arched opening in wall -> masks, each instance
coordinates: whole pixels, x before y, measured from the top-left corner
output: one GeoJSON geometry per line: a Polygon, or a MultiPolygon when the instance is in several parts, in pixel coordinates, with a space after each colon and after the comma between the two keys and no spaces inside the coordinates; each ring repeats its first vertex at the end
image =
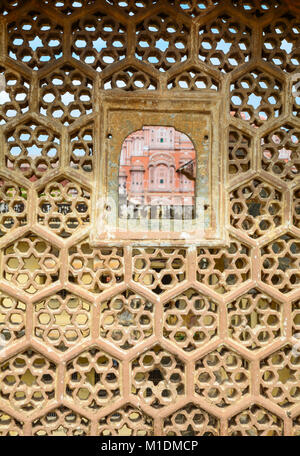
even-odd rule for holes
{"type": "Polygon", "coordinates": [[[95,246],[115,243],[124,245],[132,241],[149,245],[155,240],[162,242],[174,241],[178,244],[191,244],[195,242],[199,245],[223,245],[227,240],[227,233],[224,223],[226,208],[224,204],[224,173],[222,145],[219,138],[220,99],[202,100],[195,106],[191,102],[192,98],[176,99],[169,97],[156,101],[140,98],[133,103],[131,98],[104,99],[102,132],[100,138],[102,153],[99,157],[99,177],[96,181],[96,197],[92,201],[97,210],[92,222],[91,241],[95,246]]]}
{"type": "Polygon", "coordinates": [[[192,142],[188,136],[172,127],[160,126],[144,126],[143,128],[128,135],[122,145],[119,164],[119,217],[123,219],[190,220],[195,218],[195,192],[196,170],[196,152],[192,142]]]}

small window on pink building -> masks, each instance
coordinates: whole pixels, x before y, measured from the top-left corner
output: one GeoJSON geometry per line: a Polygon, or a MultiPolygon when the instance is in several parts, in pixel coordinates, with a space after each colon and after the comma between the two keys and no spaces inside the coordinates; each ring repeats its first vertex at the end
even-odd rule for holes
{"type": "Polygon", "coordinates": [[[195,192],[196,170],[196,155],[193,143],[188,136],[176,130],[172,127],[146,126],[141,130],[131,133],[123,142],[120,158],[119,173],[119,217],[124,219],[181,219],[186,220],[195,218],[195,192]]]}

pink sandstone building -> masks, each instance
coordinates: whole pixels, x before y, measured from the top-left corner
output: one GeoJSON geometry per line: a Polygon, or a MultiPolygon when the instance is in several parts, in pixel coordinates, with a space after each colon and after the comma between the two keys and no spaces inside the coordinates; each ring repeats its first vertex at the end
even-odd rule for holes
{"type": "Polygon", "coordinates": [[[183,170],[195,161],[195,151],[191,140],[184,134],[170,127],[146,126],[142,129],[131,134],[124,140],[120,158],[119,181],[119,198],[121,204],[144,205],[159,207],[184,207],[192,209],[194,205],[195,178],[183,170]]]}

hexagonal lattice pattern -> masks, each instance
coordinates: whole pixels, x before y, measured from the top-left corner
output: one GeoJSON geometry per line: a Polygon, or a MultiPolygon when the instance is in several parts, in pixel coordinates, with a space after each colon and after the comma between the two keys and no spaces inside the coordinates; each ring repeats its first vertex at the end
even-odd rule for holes
{"type": "Polygon", "coordinates": [[[0,101],[0,125],[4,124],[11,120],[18,115],[26,113],[29,109],[30,80],[22,75],[13,70],[8,67],[5,68],[0,66],[0,74],[5,82],[5,87],[3,87],[2,94],[0,101]]]}
{"type": "Polygon", "coordinates": [[[115,345],[125,350],[128,350],[150,337],[153,333],[153,329],[154,324],[153,320],[154,306],[152,302],[135,293],[130,290],[126,290],[107,301],[101,302],[100,331],[100,336],[104,339],[108,340],[115,345]]]}
{"type": "Polygon", "coordinates": [[[90,123],[74,130],[70,134],[71,151],[70,158],[70,167],[79,170],[90,173],[93,171],[93,156],[94,146],[93,142],[94,132],[94,126],[90,123]]]}
{"type": "Polygon", "coordinates": [[[277,189],[272,185],[267,183],[257,177],[246,183],[238,185],[232,192],[230,197],[231,209],[231,225],[236,228],[245,232],[252,238],[256,239],[266,234],[269,230],[280,226],[283,222],[283,209],[282,192],[277,189]]]}
{"type": "Polygon", "coordinates": [[[165,14],[163,12],[149,17],[142,22],[137,24],[136,51],[136,57],[152,65],[162,71],[167,71],[173,64],[186,61],[189,53],[188,48],[189,26],[182,21],[165,14]]]}
{"type": "Polygon", "coordinates": [[[45,288],[58,280],[59,270],[59,250],[54,246],[31,232],[25,237],[21,238],[4,248],[3,253],[3,277],[10,286],[19,288],[30,294],[35,294],[37,291],[45,288]]]}
{"type": "Polygon", "coordinates": [[[132,381],[131,392],[139,397],[142,402],[153,407],[154,409],[158,409],[170,404],[180,397],[185,394],[185,383],[184,379],[185,369],[184,363],[177,357],[166,351],[160,345],[157,345],[142,354],[132,361],[132,381]]]}
{"type": "Polygon", "coordinates": [[[300,27],[299,20],[293,15],[288,12],[268,25],[263,31],[263,59],[269,62],[287,72],[291,72],[299,70],[300,60],[300,54],[299,50],[300,42],[300,27]]]}
{"type": "Polygon", "coordinates": [[[225,346],[221,347],[198,360],[195,365],[195,393],[204,398],[209,402],[223,408],[228,406],[234,403],[244,396],[249,393],[250,378],[249,377],[249,363],[238,354],[232,351],[225,346]]]}
{"type": "Polygon", "coordinates": [[[214,416],[203,410],[198,406],[189,403],[183,408],[164,419],[164,427],[167,436],[208,436],[219,435],[220,429],[220,424],[218,419],[214,416]]]}
{"type": "Polygon", "coordinates": [[[148,249],[134,249],[133,254],[134,267],[133,274],[133,280],[149,288],[156,294],[161,294],[165,291],[172,288],[177,284],[184,280],[186,275],[186,249],[158,249],[150,248],[148,249]]]}
{"type": "Polygon", "coordinates": [[[199,28],[199,49],[198,54],[200,60],[221,71],[227,73],[233,70],[243,63],[250,62],[252,51],[252,42],[251,38],[252,32],[250,28],[244,24],[240,22],[234,17],[224,14],[207,23],[207,21],[199,28]]]}
{"type": "Polygon", "coordinates": [[[190,289],[175,297],[164,304],[164,319],[163,334],[165,339],[171,341],[184,350],[189,352],[194,350],[204,344],[215,338],[218,332],[218,305],[211,300],[192,289],[190,289]]]}
{"type": "Polygon", "coordinates": [[[262,264],[261,277],[262,281],[272,286],[277,288],[283,293],[287,293],[296,288],[297,288],[300,278],[299,264],[300,254],[300,240],[287,233],[278,238],[261,248],[261,260],[262,264]]]}
{"type": "Polygon", "coordinates": [[[24,423],[17,420],[3,411],[0,411],[0,436],[18,436],[23,435],[23,430],[24,423]]]}
{"type": "Polygon", "coordinates": [[[28,189],[24,186],[12,181],[9,179],[0,176],[0,237],[4,236],[5,234],[18,227],[26,225],[28,220],[27,209],[28,189]]]}
{"type": "Polygon", "coordinates": [[[24,339],[25,335],[26,304],[19,300],[8,295],[0,293],[0,335],[2,338],[0,344],[1,349],[5,345],[11,344],[16,341],[24,339]]]}
{"type": "Polygon", "coordinates": [[[39,208],[37,216],[37,220],[41,225],[45,226],[63,238],[67,238],[77,231],[84,227],[89,225],[90,221],[90,204],[91,194],[89,190],[76,182],[70,181],[67,177],[62,177],[50,182],[44,187],[40,188],[38,192],[39,208]]]}
{"type": "Polygon", "coordinates": [[[7,152],[5,158],[5,162],[6,168],[10,171],[18,171],[33,182],[43,176],[46,172],[54,169],[58,167],[60,163],[60,135],[44,124],[40,124],[34,120],[28,120],[6,132],[7,152]]]}
{"type": "Polygon", "coordinates": [[[93,81],[74,66],[69,64],[65,64],[58,68],[52,73],[46,76],[40,80],[40,99],[39,110],[41,114],[49,116],[61,122],[65,125],[69,125],[81,116],[92,113],[93,107],[92,99],[93,85],[93,81]]]}
{"type": "Polygon", "coordinates": [[[243,244],[236,240],[232,240],[229,247],[223,250],[216,248],[214,249],[198,248],[197,267],[197,277],[200,282],[205,284],[213,289],[218,293],[223,294],[229,291],[250,278],[250,272],[249,257],[251,249],[247,245],[243,244]]]}
{"type": "Polygon", "coordinates": [[[268,120],[276,119],[282,114],[283,108],[282,94],[283,86],[283,82],[264,70],[258,68],[254,68],[249,72],[245,73],[233,80],[230,87],[231,97],[230,114],[248,123],[254,127],[258,127],[262,125],[268,120]]]}
{"type": "Polygon", "coordinates": [[[121,396],[121,383],[120,362],[106,353],[95,347],[81,353],[69,362],[66,367],[66,391],[65,389],[66,398],[88,410],[93,412],[97,411],[100,407],[110,404],[121,396]]]}
{"type": "Polygon", "coordinates": [[[89,65],[97,71],[101,71],[106,67],[112,63],[124,59],[126,52],[126,43],[127,39],[126,28],[111,16],[99,11],[94,11],[91,16],[86,15],[72,24],[72,45],[71,49],[73,58],[77,59],[89,65]]]}
{"type": "Polygon", "coordinates": [[[232,417],[229,422],[229,436],[276,436],[283,435],[283,421],[277,416],[262,407],[254,404],[247,409],[232,417]]]}
{"type": "Polygon", "coordinates": [[[180,71],[177,75],[174,76],[168,80],[168,89],[178,89],[187,91],[188,90],[196,90],[196,91],[205,89],[217,91],[219,90],[220,85],[217,79],[213,76],[208,73],[204,73],[203,69],[195,65],[187,68],[184,72],[180,71]]]}
{"type": "Polygon", "coordinates": [[[158,86],[157,80],[150,74],[148,72],[144,71],[136,65],[129,66],[124,66],[118,71],[103,79],[103,90],[111,90],[115,89],[124,91],[128,92],[146,90],[150,91],[157,90],[158,86]]]}
{"type": "Polygon", "coordinates": [[[197,0],[169,0],[169,2],[173,5],[175,5],[178,9],[192,17],[197,17],[200,15],[208,13],[216,7],[220,2],[220,0],[204,0],[200,2],[197,0]]]}
{"type": "Polygon", "coordinates": [[[26,11],[26,20],[23,15],[15,18],[12,22],[8,22],[7,28],[8,38],[8,55],[13,59],[22,62],[34,70],[38,70],[50,62],[54,61],[62,56],[63,27],[55,21],[52,20],[38,8],[26,11]]]}
{"type": "Polygon", "coordinates": [[[33,435],[42,436],[84,436],[89,435],[90,429],[90,420],[79,414],[64,406],[60,406],[55,409],[36,419],[32,423],[33,435]]]}
{"type": "Polygon", "coordinates": [[[261,140],[261,165],[262,169],[285,181],[291,181],[298,177],[300,166],[299,148],[300,134],[299,127],[295,127],[291,124],[284,124],[264,136],[261,140]]]}
{"type": "Polygon", "coordinates": [[[257,289],[252,289],[227,305],[228,323],[228,331],[231,338],[251,350],[256,350],[267,346],[274,341],[281,337],[282,333],[282,308],[281,304],[264,293],[257,289]]]}
{"type": "Polygon", "coordinates": [[[300,107],[300,11],[294,0],[41,0],[2,0],[0,6],[1,37],[0,56],[0,389],[0,435],[203,436],[224,435],[300,435],[299,395],[300,313],[299,262],[300,196],[299,121],[300,107]],[[125,97],[145,101],[144,107],[159,106],[160,99],[220,102],[220,118],[213,118],[212,140],[218,126],[225,185],[219,192],[225,194],[227,242],[221,245],[165,242],[113,244],[111,238],[98,245],[90,235],[98,222],[96,184],[108,178],[103,173],[110,123],[104,107],[107,100],[119,108],[125,97]]]}
{"type": "Polygon", "coordinates": [[[79,343],[90,339],[91,333],[91,303],[78,296],[71,293],[66,290],[62,290],[55,294],[34,303],[34,334],[37,339],[42,341],[46,344],[54,347],[59,351],[63,352],[79,343]]]}
{"type": "Polygon", "coordinates": [[[42,0],[45,5],[48,5],[60,12],[68,16],[79,11],[81,8],[85,8],[87,7],[95,4],[95,0],[82,0],[78,1],[72,0],[65,0],[61,1],[53,0],[42,0]]]}
{"type": "Polygon", "coordinates": [[[300,392],[299,383],[299,372],[300,358],[299,353],[295,352],[291,346],[287,345],[282,348],[261,361],[260,365],[261,377],[261,386],[260,391],[262,395],[283,408],[288,408],[290,407],[299,401],[300,392]]]}
{"type": "Polygon", "coordinates": [[[142,412],[142,410],[127,404],[122,408],[99,420],[99,435],[106,436],[112,435],[119,436],[149,436],[153,435],[153,418],[142,412]]]}
{"type": "Polygon", "coordinates": [[[252,160],[251,159],[252,140],[251,136],[234,128],[235,127],[230,127],[229,131],[228,146],[228,174],[232,177],[246,173],[251,167],[252,160]]]}
{"type": "Polygon", "coordinates": [[[272,12],[278,8],[281,4],[280,0],[263,0],[265,1],[257,0],[231,0],[232,5],[238,9],[245,14],[252,16],[256,19],[256,18],[260,18],[272,12]]]}
{"type": "Polygon", "coordinates": [[[1,363],[0,368],[1,387],[0,392],[0,397],[3,402],[13,408],[27,413],[31,413],[43,407],[47,402],[55,398],[55,387],[56,367],[54,363],[35,351],[28,349],[1,363]]]}
{"type": "Polygon", "coordinates": [[[107,4],[119,9],[119,11],[121,11],[129,15],[129,16],[133,16],[140,12],[144,11],[151,6],[157,4],[158,0],[145,0],[141,1],[137,0],[129,0],[125,1],[119,0],[104,0],[107,4]]]}
{"type": "Polygon", "coordinates": [[[114,284],[121,283],[123,280],[123,253],[122,249],[112,248],[95,249],[89,245],[88,240],[86,240],[81,242],[81,243],[70,248],[69,253],[70,270],[69,271],[69,281],[78,285],[84,287],[93,293],[98,293],[106,288],[110,287],[114,284]]]}

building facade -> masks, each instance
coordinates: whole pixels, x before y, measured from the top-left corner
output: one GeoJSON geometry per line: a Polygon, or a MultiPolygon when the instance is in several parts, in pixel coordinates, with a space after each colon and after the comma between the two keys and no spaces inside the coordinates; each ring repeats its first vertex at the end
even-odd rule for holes
{"type": "Polygon", "coordinates": [[[131,134],[124,140],[120,158],[119,181],[119,199],[121,204],[142,205],[148,205],[152,207],[185,207],[187,211],[192,211],[194,204],[195,178],[181,171],[185,166],[194,162],[195,158],[194,146],[188,136],[170,127],[146,126],[142,129],[131,134]]]}

